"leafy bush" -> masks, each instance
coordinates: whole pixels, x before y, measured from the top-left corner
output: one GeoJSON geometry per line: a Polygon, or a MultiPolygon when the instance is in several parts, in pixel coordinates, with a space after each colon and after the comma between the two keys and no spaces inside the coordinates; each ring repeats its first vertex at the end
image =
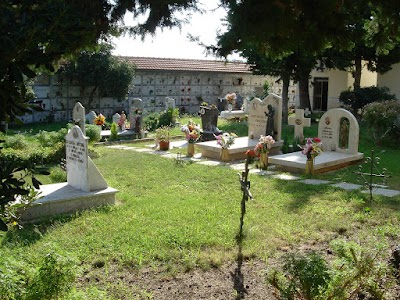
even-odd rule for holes
{"type": "Polygon", "coordinates": [[[391,100],[395,99],[395,95],[389,94],[390,90],[386,87],[380,87],[370,86],[372,87],[357,88],[352,91],[350,90],[344,91],[340,94],[339,99],[340,102],[343,107],[348,109],[356,116],[362,115],[362,111],[364,106],[370,103],[375,102],[381,102],[387,100],[391,100]]]}
{"type": "Polygon", "coordinates": [[[143,120],[145,129],[149,131],[153,131],[157,128],[159,127],[159,121],[160,113],[154,112],[153,113],[149,113],[149,114],[145,116],[143,120]]]}
{"type": "Polygon", "coordinates": [[[167,109],[169,110],[162,112],[159,116],[159,118],[158,127],[167,126],[174,126],[176,121],[176,119],[179,115],[179,109],[175,108],[176,109],[170,108],[167,109]]]}
{"type": "Polygon", "coordinates": [[[49,253],[43,259],[38,270],[31,280],[27,288],[27,295],[30,295],[25,299],[33,300],[58,299],[69,292],[75,279],[74,264],[71,260],[56,253],[49,253]]]}
{"type": "Polygon", "coordinates": [[[55,166],[51,168],[50,168],[49,172],[50,172],[49,178],[50,177],[52,183],[56,183],[65,182],[67,181],[67,174],[65,170],[64,170],[59,166],[55,166]]]}
{"type": "Polygon", "coordinates": [[[26,138],[25,135],[21,134],[16,134],[16,135],[8,137],[5,142],[4,145],[5,148],[10,148],[14,149],[19,150],[27,149],[29,147],[29,143],[26,138]]]}
{"type": "Polygon", "coordinates": [[[110,139],[113,140],[117,140],[118,138],[118,130],[117,125],[114,121],[111,125],[111,130],[110,128],[111,132],[110,139]]]}
{"type": "Polygon", "coordinates": [[[382,245],[374,245],[374,250],[366,249],[355,243],[342,240],[336,240],[332,242],[332,247],[337,256],[331,266],[319,255],[314,252],[306,254],[290,254],[284,257],[283,272],[274,270],[268,275],[268,281],[275,289],[277,298],[289,300],[300,299],[308,300],[331,299],[354,299],[354,295],[358,294],[363,299],[386,299],[386,292],[389,285],[393,282],[393,278],[390,276],[389,265],[385,260],[383,256],[382,245]]]}
{"type": "Polygon", "coordinates": [[[96,125],[88,124],[87,123],[85,128],[86,130],[86,136],[89,137],[89,143],[94,143],[100,141],[101,137],[101,129],[96,125]]]}
{"type": "Polygon", "coordinates": [[[50,147],[57,143],[65,141],[65,137],[67,133],[67,130],[68,129],[64,128],[60,130],[55,132],[55,131],[48,132],[43,130],[41,131],[37,134],[35,136],[39,142],[41,146],[46,147],[50,147]]]}
{"type": "Polygon", "coordinates": [[[383,140],[387,137],[389,137],[396,140],[400,138],[400,101],[396,100],[390,100],[392,101],[377,102],[371,103],[365,106],[364,111],[363,117],[363,121],[367,124],[368,129],[371,133],[371,135],[378,143],[382,143],[383,140]]]}

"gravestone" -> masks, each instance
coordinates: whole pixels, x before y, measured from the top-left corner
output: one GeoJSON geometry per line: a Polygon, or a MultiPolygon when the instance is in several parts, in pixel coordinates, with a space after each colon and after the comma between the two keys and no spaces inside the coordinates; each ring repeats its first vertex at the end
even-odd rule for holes
{"type": "MultiPolygon", "coordinates": [[[[314,169],[315,173],[322,173],[342,168],[360,161],[363,159],[364,155],[358,152],[359,136],[359,125],[355,117],[347,110],[340,108],[335,108],[324,113],[320,119],[318,126],[318,136],[321,140],[323,152],[314,159],[314,169]]],[[[270,157],[270,163],[274,164],[279,169],[294,172],[304,172],[306,161],[306,156],[300,151],[277,156],[270,157]]]]}
{"type": "Polygon", "coordinates": [[[304,115],[304,110],[302,109],[296,109],[295,114],[295,116],[292,116],[288,118],[288,123],[289,125],[293,125],[295,128],[294,133],[294,137],[302,142],[304,139],[303,128],[306,127],[310,127],[311,125],[311,119],[309,118],[305,118],[304,115]]]}
{"type": "MultiPolygon", "coordinates": [[[[248,110],[248,136],[236,138],[233,145],[227,149],[228,155],[228,160],[237,160],[245,158],[245,151],[254,149],[261,135],[265,136],[267,127],[268,118],[267,114],[272,107],[275,112],[274,118],[270,121],[275,128],[274,133],[277,138],[275,138],[275,142],[269,152],[269,155],[275,155],[281,153],[280,148],[283,144],[283,140],[280,140],[281,134],[282,110],[282,98],[276,95],[272,94],[262,100],[256,98],[251,101],[248,110]]],[[[197,143],[196,146],[201,149],[202,156],[210,158],[219,159],[220,157],[221,148],[216,141],[207,141],[205,142],[197,143]]]]}
{"type": "Polygon", "coordinates": [[[165,109],[167,112],[169,108],[175,109],[175,99],[174,99],[170,97],[166,97],[165,100],[165,109]]]}
{"type": "Polygon", "coordinates": [[[80,102],[77,102],[74,106],[72,113],[72,117],[73,121],[74,124],[79,126],[85,136],[85,109],[80,102]]]}
{"type": "Polygon", "coordinates": [[[104,189],[108,187],[106,182],[88,155],[88,142],[89,138],[85,136],[78,126],[74,125],[68,132],[66,136],[66,155],[67,177],[67,181],[69,185],[83,191],[88,192],[101,189],[104,189]]]}
{"type": "Polygon", "coordinates": [[[200,106],[199,114],[201,118],[203,133],[201,139],[202,141],[206,141],[215,140],[214,134],[218,135],[222,133],[222,131],[217,128],[218,118],[219,113],[217,108],[212,106],[211,107],[205,106],[200,106]]]}
{"type": "Polygon", "coordinates": [[[75,125],[68,131],[66,138],[66,154],[67,182],[45,185],[41,185],[39,190],[40,198],[32,202],[30,206],[21,213],[21,220],[29,222],[34,222],[44,217],[48,217],[60,214],[69,214],[78,211],[100,206],[114,204],[115,202],[115,195],[118,191],[108,186],[103,177],[88,155],[88,137],[85,136],[79,126],[75,125]]]}
{"type": "Polygon", "coordinates": [[[115,113],[112,117],[112,122],[116,124],[118,124],[118,122],[120,118],[120,114],[119,113],[115,113]]]}
{"type": "Polygon", "coordinates": [[[335,151],[343,153],[354,154],[358,154],[359,134],[359,125],[357,120],[352,113],[342,108],[335,108],[324,113],[320,119],[318,126],[318,136],[321,140],[324,151],[335,151]]]}
{"type": "Polygon", "coordinates": [[[94,124],[94,121],[97,116],[97,115],[94,111],[90,111],[89,113],[85,115],[85,119],[88,124],[94,124]]]}

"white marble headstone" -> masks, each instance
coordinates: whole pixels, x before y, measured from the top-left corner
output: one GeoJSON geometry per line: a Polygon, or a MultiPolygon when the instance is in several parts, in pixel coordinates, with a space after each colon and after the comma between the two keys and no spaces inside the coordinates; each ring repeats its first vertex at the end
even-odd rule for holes
{"type": "Polygon", "coordinates": [[[72,114],[72,117],[74,124],[78,125],[81,129],[84,135],[85,135],[85,109],[81,103],[79,102],[77,102],[74,106],[72,114]]]}
{"type": "Polygon", "coordinates": [[[120,118],[120,114],[116,113],[115,113],[112,118],[112,122],[118,124],[118,122],[120,118]]]}
{"type": "Polygon", "coordinates": [[[304,110],[302,109],[296,109],[295,114],[295,115],[288,118],[288,123],[289,125],[293,125],[295,128],[294,132],[294,136],[302,141],[304,140],[303,128],[306,127],[310,127],[311,125],[311,119],[309,118],[305,118],[304,115],[304,110]]]}
{"type": "Polygon", "coordinates": [[[68,132],[65,138],[66,140],[66,155],[67,177],[67,184],[75,188],[87,192],[107,188],[108,186],[106,182],[92,161],[88,156],[88,142],[89,138],[85,136],[79,126],[74,125],[68,132]]]}
{"type": "Polygon", "coordinates": [[[90,111],[89,113],[85,115],[85,119],[87,123],[92,124],[94,124],[94,120],[97,116],[97,115],[94,111],[90,111]]]}
{"type": "Polygon", "coordinates": [[[274,94],[271,94],[263,100],[258,99],[260,98],[255,98],[249,103],[248,112],[248,125],[249,129],[248,133],[249,137],[253,137],[254,139],[258,139],[262,135],[267,135],[266,130],[268,118],[267,115],[269,111],[268,106],[270,104],[275,111],[274,118],[274,128],[276,133],[274,137],[276,141],[281,141],[282,115],[282,98],[274,94]]]}
{"type": "Polygon", "coordinates": [[[342,108],[335,108],[324,113],[320,119],[318,127],[318,137],[321,139],[324,151],[335,151],[350,154],[358,154],[359,134],[359,125],[357,120],[352,113],[342,108]]]}

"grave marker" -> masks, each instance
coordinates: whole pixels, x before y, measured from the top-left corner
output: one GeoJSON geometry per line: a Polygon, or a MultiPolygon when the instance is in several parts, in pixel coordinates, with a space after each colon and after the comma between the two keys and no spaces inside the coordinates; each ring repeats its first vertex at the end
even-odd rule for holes
{"type": "Polygon", "coordinates": [[[72,117],[74,124],[79,126],[85,136],[85,109],[80,102],[77,102],[74,106],[72,114],[72,117]]]}
{"type": "Polygon", "coordinates": [[[289,125],[293,125],[295,126],[294,137],[302,141],[304,140],[303,128],[306,127],[310,127],[311,125],[311,119],[309,118],[305,118],[304,115],[304,110],[302,109],[296,109],[295,114],[295,116],[292,116],[288,118],[288,123],[289,125]]]}

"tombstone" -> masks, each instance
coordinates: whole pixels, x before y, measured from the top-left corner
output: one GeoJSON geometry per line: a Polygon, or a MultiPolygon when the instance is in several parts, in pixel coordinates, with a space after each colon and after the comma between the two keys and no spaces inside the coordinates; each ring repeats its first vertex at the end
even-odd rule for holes
{"type": "MultiPolygon", "coordinates": [[[[339,169],[358,162],[362,160],[364,155],[358,152],[359,136],[359,125],[355,117],[347,110],[340,108],[335,108],[324,113],[320,119],[318,126],[318,136],[321,140],[323,152],[314,159],[314,173],[322,173],[339,169]]],[[[281,169],[285,171],[296,172],[304,172],[306,160],[305,155],[300,151],[269,158],[269,163],[276,165],[276,169],[281,169]]]]}
{"type": "Polygon", "coordinates": [[[358,154],[359,134],[359,125],[357,120],[352,113],[342,108],[335,108],[324,113],[320,119],[318,126],[318,136],[321,140],[324,151],[335,151],[343,153],[354,154],[358,154]]]}
{"type": "Polygon", "coordinates": [[[165,100],[165,109],[167,112],[169,108],[175,109],[175,99],[168,97],[166,97],[165,100]]]}
{"type": "Polygon", "coordinates": [[[83,191],[87,192],[106,188],[108,187],[106,182],[88,155],[88,142],[89,138],[85,136],[78,126],[73,126],[68,132],[66,136],[66,155],[67,177],[67,181],[69,185],[83,191]]]}
{"type": "MultiPolygon", "coordinates": [[[[254,149],[261,135],[266,136],[266,131],[268,118],[266,115],[269,111],[268,105],[273,108],[275,113],[274,118],[269,122],[273,123],[275,135],[275,142],[269,152],[269,155],[275,155],[281,153],[280,148],[283,144],[283,140],[280,140],[281,134],[282,110],[282,98],[276,95],[272,94],[262,100],[255,98],[250,102],[248,114],[248,136],[236,138],[233,145],[227,149],[228,155],[228,160],[237,160],[245,158],[245,151],[254,149]]],[[[220,159],[221,148],[214,139],[214,141],[207,141],[195,144],[201,151],[203,157],[218,159],[220,159]]]]}
{"type": "Polygon", "coordinates": [[[97,116],[97,115],[94,111],[90,111],[89,113],[85,115],[85,119],[88,124],[94,124],[94,120],[97,116]]]}
{"type": "Polygon", "coordinates": [[[115,203],[115,195],[118,191],[108,186],[103,177],[88,155],[88,142],[89,138],[85,136],[79,126],[75,125],[68,131],[66,138],[66,154],[67,182],[45,185],[41,185],[39,192],[42,198],[33,201],[29,207],[21,213],[21,219],[25,221],[33,222],[44,217],[48,217],[60,214],[68,214],[94,207],[113,204],[115,203]]]}
{"type": "Polygon", "coordinates": [[[288,118],[288,123],[289,125],[293,125],[295,128],[294,132],[294,136],[295,140],[297,139],[302,142],[304,139],[303,128],[306,127],[310,127],[311,125],[311,119],[309,118],[305,118],[304,115],[304,110],[302,109],[296,109],[295,112],[295,116],[292,116],[288,118]]]}
{"type": "Polygon", "coordinates": [[[112,117],[112,122],[116,124],[118,124],[118,122],[120,118],[120,114],[119,113],[115,113],[112,117]]]}
{"type": "Polygon", "coordinates": [[[72,116],[73,122],[74,124],[79,126],[85,136],[85,109],[80,102],[76,102],[73,109],[72,116]]]}
{"type": "Polygon", "coordinates": [[[200,106],[199,114],[201,118],[203,132],[201,140],[206,141],[215,140],[214,134],[218,135],[222,133],[222,131],[217,128],[218,118],[219,112],[217,108],[212,106],[211,107],[205,106],[200,106]]]}
{"type": "Polygon", "coordinates": [[[262,101],[258,98],[254,98],[250,103],[248,113],[249,111],[248,122],[248,136],[258,140],[261,135],[272,135],[276,141],[281,141],[282,115],[282,98],[274,94],[270,94],[262,101]],[[273,136],[271,133],[267,133],[268,120],[273,128],[273,136]],[[273,115],[271,114],[270,110],[273,110],[273,115]]]}

